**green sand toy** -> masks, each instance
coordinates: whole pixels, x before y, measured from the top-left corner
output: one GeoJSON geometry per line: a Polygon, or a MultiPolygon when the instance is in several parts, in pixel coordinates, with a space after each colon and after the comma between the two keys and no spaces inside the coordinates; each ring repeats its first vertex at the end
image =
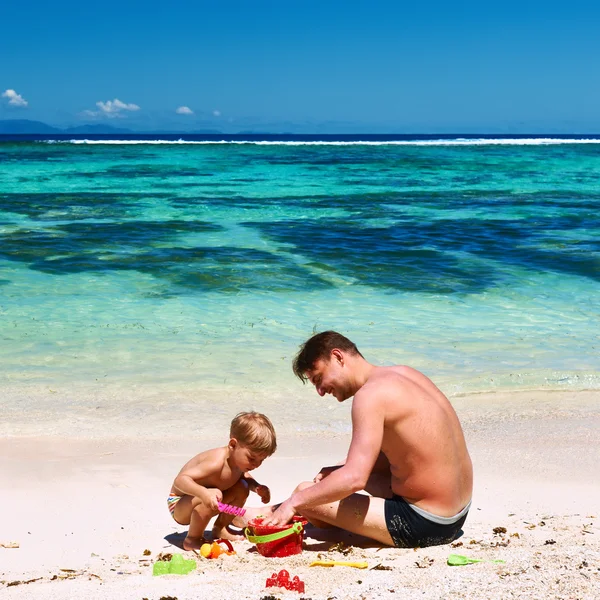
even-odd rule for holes
{"type": "Polygon", "coordinates": [[[484,562],[503,563],[506,561],[500,560],[491,560],[477,559],[469,558],[465,556],[456,554],[450,554],[447,560],[447,564],[451,566],[462,566],[475,563],[484,562]]]}
{"type": "Polygon", "coordinates": [[[153,564],[153,576],[172,574],[186,575],[187,574],[196,568],[196,561],[184,559],[181,554],[173,554],[171,560],[167,561],[158,561],[153,564]]]}

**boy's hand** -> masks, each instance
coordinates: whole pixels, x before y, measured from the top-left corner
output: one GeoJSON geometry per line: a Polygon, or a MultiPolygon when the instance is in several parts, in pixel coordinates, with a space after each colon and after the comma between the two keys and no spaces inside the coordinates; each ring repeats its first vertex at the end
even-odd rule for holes
{"type": "Polygon", "coordinates": [[[205,502],[214,512],[219,512],[218,502],[222,502],[223,494],[221,490],[214,488],[208,488],[206,495],[205,502]]]}
{"type": "Polygon", "coordinates": [[[271,496],[270,490],[267,486],[263,485],[257,485],[254,491],[255,491],[257,495],[261,498],[262,503],[266,504],[270,502],[271,496]]]}

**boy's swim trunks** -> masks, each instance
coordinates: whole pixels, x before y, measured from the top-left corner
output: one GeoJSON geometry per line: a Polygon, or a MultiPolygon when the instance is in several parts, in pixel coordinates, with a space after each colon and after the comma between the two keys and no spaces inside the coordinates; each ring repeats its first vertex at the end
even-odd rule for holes
{"type": "Polygon", "coordinates": [[[451,542],[457,538],[466,519],[471,503],[470,501],[466,507],[453,517],[440,517],[410,504],[401,496],[395,495],[390,499],[386,499],[384,505],[386,526],[396,547],[423,547],[446,544],[451,542]]]}
{"type": "Polygon", "coordinates": [[[169,511],[173,517],[174,519],[174,511],[177,504],[182,497],[171,493],[170,494],[167,500],[168,507],[169,511]]]}

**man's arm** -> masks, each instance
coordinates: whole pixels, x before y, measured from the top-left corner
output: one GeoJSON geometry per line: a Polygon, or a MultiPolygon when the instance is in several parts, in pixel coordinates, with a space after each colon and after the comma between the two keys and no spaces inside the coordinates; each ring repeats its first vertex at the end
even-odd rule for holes
{"type": "Polygon", "coordinates": [[[353,398],[352,421],[353,430],[351,443],[345,464],[314,485],[297,492],[280,506],[273,516],[272,522],[287,523],[300,508],[338,501],[364,488],[381,451],[384,423],[384,406],[385,400],[382,394],[376,393],[371,389],[365,394],[360,392],[353,398]]]}

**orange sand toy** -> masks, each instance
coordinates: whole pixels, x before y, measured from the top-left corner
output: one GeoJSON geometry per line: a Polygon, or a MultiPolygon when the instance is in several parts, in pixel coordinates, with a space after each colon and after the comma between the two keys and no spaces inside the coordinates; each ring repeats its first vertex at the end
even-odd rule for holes
{"type": "Polygon", "coordinates": [[[203,544],[200,549],[200,555],[205,558],[211,558],[209,559],[218,558],[221,554],[232,555],[236,554],[233,547],[229,540],[220,539],[215,541],[211,544],[207,543],[203,544]],[[226,545],[227,549],[222,546],[222,543],[226,545]]]}

